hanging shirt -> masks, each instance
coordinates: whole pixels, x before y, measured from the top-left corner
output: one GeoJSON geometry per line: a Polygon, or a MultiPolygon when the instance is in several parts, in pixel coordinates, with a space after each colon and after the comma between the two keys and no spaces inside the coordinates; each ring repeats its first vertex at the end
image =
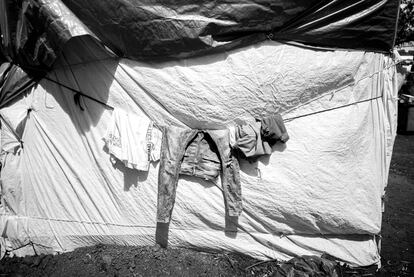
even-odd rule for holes
{"type": "Polygon", "coordinates": [[[261,122],[253,122],[248,124],[247,124],[236,127],[234,136],[235,138],[235,143],[232,147],[240,150],[245,156],[247,158],[255,157],[265,155],[269,155],[272,153],[272,149],[268,142],[262,140],[260,129],[261,127],[261,122]]]}
{"type": "Polygon", "coordinates": [[[161,131],[155,128],[152,121],[148,117],[135,115],[118,109],[114,109],[112,116],[110,120],[106,134],[103,139],[108,150],[108,152],[116,158],[124,163],[126,167],[143,171],[148,171],[150,161],[159,161],[162,136],[161,131]]]}
{"type": "Polygon", "coordinates": [[[288,141],[289,137],[281,115],[277,113],[271,116],[261,119],[261,133],[263,140],[269,142],[270,145],[274,145],[277,141],[280,141],[284,143],[288,141]]]}

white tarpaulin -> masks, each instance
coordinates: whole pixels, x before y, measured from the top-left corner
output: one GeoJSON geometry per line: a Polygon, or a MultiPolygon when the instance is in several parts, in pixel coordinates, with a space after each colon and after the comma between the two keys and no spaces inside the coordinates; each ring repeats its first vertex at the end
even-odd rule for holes
{"type": "MultiPolygon", "coordinates": [[[[277,144],[271,156],[264,157],[254,164],[241,160],[241,178],[244,209],[236,224],[238,232],[226,228],[224,204],[220,180],[216,183],[189,177],[180,177],[168,240],[169,246],[173,246],[241,252],[259,258],[275,258],[285,260],[293,256],[326,253],[354,265],[369,265],[380,261],[376,238],[381,229],[382,197],[387,178],[396,123],[396,100],[395,69],[390,58],[384,55],[357,51],[318,51],[269,42],[217,55],[160,63],[149,64],[123,59],[107,59],[68,66],[62,63],[48,74],[49,78],[80,91],[113,107],[138,115],[147,114],[158,126],[171,124],[203,129],[221,129],[234,122],[246,122],[278,112],[283,115],[290,139],[286,144],[277,144]]],[[[0,111],[4,118],[16,129],[22,119],[19,115],[27,115],[22,138],[24,147],[19,154],[8,153],[3,155],[0,231],[14,249],[32,242],[37,251],[68,251],[78,247],[99,243],[137,245],[155,244],[158,164],[154,162],[147,173],[127,168],[121,163],[113,165],[104,147],[104,137],[112,110],[95,101],[81,97],[82,112],[74,101],[74,93],[44,78],[36,88],[17,103],[0,111]]],[[[24,254],[32,252],[31,244],[14,252],[24,254]]],[[[73,49],[73,54],[83,50],[73,49]]]]}

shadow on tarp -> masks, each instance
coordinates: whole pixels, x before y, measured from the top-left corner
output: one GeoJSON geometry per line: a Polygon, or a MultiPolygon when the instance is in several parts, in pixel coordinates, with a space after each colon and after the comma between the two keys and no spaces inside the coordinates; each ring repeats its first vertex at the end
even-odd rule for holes
{"type": "Polygon", "coordinates": [[[103,149],[106,153],[108,153],[108,157],[110,160],[114,169],[122,172],[124,177],[124,191],[129,191],[132,186],[137,187],[139,183],[139,182],[143,182],[147,180],[149,172],[150,171],[141,171],[134,169],[126,167],[124,163],[118,159],[108,152],[108,148],[105,145],[103,149]]]}
{"type": "Polygon", "coordinates": [[[102,114],[109,108],[101,103],[107,103],[110,93],[110,88],[115,80],[114,76],[118,66],[119,60],[112,54],[108,52],[93,38],[89,36],[74,37],[66,44],[59,58],[52,69],[46,76],[54,82],[43,79],[41,83],[47,94],[53,97],[72,121],[79,134],[83,134],[89,131],[92,126],[96,126],[100,120],[102,114]],[[101,102],[94,101],[78,94],[65,86],[73,89],[101,102]]]}
{"type": "Polygon", "coordinates": [[[279,151],[280,152],[284,152],[285,151],[287,147],[286,143],[278,142],[276,144],[272,146],[272,154],[270,155],[265,155],[254,158],[250,158],[248,159],[240,157],[240,153],[238,157],[238,158],[240,166],[240,170],[247,175],[254,177],[261,178],[261,175],[259,167],[259,163],[260,163],[266,166],[269,164],[271,155],[277,155],[279,151]]]}
{"type": "MultiPolygon", "coordinates": [[[[169,239],[169,235],[170,221],[169,223],[165,223],[157,222],[156,228],[155,239],[156,243],[160,245],[161,247],[166,248],[168,247],[169,239]]],[[[229,217],[226,212],[225,221],[225,227],[224,232],[225,236],[231,238],[235,239],[237,237],[238,227],[238,217],[230,216],[229,217]]]]}

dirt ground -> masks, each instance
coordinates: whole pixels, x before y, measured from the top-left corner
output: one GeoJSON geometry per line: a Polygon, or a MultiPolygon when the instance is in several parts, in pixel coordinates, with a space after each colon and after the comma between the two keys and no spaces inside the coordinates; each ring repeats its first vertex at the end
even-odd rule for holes
{"type": "MultiPolygon", "coordinates": [[[[71,252],[53,256],[45,255],[20,258],[4,258],[0,263],[0,277],[10,276],[272,276],[280,264],[276,261],[254,265],[260,261],[245,256],[228,253],[206,253],[183,249],[163,249],[157,246],[151,247],[134,247],[98,245],[97,246],[81,248],[71,252]]],[[[379,272],[374,273],[372,268],[355,270],[343,268],[341,272],[342,276],[414,276],[414,148],[414,136],[404,136],[398,135],[395,144],[386,196],[385,211],[383,215],[382,249],[383,267],[379,272]]]]}
{"type": "Polygon", "coordinates": [[[414,135],[405,135],[407,136],[398,135],[395,142],[388,183],[386,194],[385,210],[383,215],[382,234],[382,249],[381,253],[383,260],[383,265],[391,264],[395,264],[402,261],[408,262],[409,268],[412,275],[409,276],[414,276],[414,135]]]}

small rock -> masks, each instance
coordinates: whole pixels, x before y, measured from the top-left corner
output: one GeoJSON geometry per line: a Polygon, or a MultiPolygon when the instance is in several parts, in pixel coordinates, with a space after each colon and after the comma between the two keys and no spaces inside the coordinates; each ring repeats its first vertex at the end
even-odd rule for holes
{"type": "Polygon", "coordinates": [[[87,264],[92,260],[92,257],[88,252],[83,259],[83,261],[86,265],[87,264]]]}
{"type": "Polygon", "coordinates": [[[100,266],[102,270],[106,271],[109,270],[110,267],[112,263],[112,257],[108,255],[103,255],[102,257],[102,261],[103,261],[100,266]]]}
{"type": "Polygon", "coordinates": [[[33,260],[32,267],[36,267],[40,265],[41,262],[45,256],[46,255],[41,255],[39,256],[35,256],[33,260]]]}
{"type": "Polygon", "coordinates": [[[33,262],[33,257],[31,256],[25,256],[23,260],[23,263],[27,265],[31,265],[33,262]]]}
{"type": "Polygon", "coordinates": [[[112,257],[108,255],[104,255],[103,254],[102,259],[105,263],[105,264],[110,265],[111,265],[112,261],[112,257]]]}
{"type": "Polygon", "coordinates": [[[135,268],[136,266],[134,261],[131,261],[129,264],[129,265],[131,268],[135,268]]]}

